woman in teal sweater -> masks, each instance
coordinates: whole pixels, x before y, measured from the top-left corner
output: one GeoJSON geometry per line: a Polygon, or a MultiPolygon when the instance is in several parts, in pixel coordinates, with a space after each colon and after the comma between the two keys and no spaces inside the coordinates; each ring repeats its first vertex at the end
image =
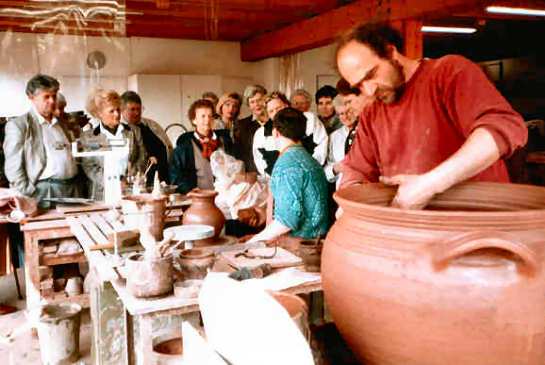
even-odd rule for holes
{"type": "Polygon", "coordinates": [[[253,237],[250,242],[271,240],[289,232],[291,236],[306,239],[310,239],[325,235],[329,227],[328,216],[328,190],[327,181],[323,169],[301,144],[301,140],[305,137],[306,119],[303,113],[293,108],[285,108],[276,114],[273,121],[273,136],[280,154],[272,172],[270,186],[273,199],[273,220],[267,225],[263,231],[253,237]]]}

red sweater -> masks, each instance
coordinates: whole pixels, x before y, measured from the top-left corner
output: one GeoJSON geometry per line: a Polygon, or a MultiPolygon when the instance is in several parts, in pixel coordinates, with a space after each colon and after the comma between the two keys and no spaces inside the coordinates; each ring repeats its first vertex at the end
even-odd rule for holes
{"type": "MultiPolygon", "coordinates": [[[[520,115],[513,110],[477,65],[460,56],[449,55],[436,60],[424,59],[418,69],[407,83],[400,100],[388,105],[377,100],[362,111],[355,141],[344,161],[345,169],[343,174],[342,187],[358,181],[378,182],[379,176],[393,176],[399,174],[420,174],[429,171],[444,161],[457,151],[476,128],[485,127],[493,136],[503,158],[511,155],[513,151],[526,144],[527,138],[527,130],[520,115]]],[[[500,160],[476,176],[471,180],[486,181],[508,182],[509,178],[504,162],[500,160]]]]}

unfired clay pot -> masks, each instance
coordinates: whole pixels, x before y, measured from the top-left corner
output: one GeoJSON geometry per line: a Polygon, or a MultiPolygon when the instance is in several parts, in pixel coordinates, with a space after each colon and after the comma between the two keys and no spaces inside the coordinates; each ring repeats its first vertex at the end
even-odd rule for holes
{"type": "Polygon", "coordinates": [[[156,196],[149,194],[141,194],[128,196],[121,200],[121,204],[124,217],[125,225],[130,228],[139,229],[142,235],[142,230],[149,231],[156,241],[160,241],[163,239],[163,235],[165,215],[167,199],[168,199],[166,195],[156,196]]]}
{"type": "Polygon", "coordinates": [[[222,212],[215,204],[214,200],[218,193],[216,191],[210,190],[195,189],[186,195],[192,200],[191,206],[184,213],[182,221],[183,224],[197,224],[213,226],[215,234],[212,238],[205,240],[195,241],[195,246],[211,244],[218,238],[225,223],[225,218],[222,212]]]}
{"type": "Polygon", "coordinates": [[[437,196],[424,211],[406,211],[388,207],[396,192],[395,188],[374,184],[350,187],[337,192],[335,198],[344,211],[327,236],[322,257],[322,278],[326,301],[337,326],[353,350],[366,365],[540,365],[545,364],[545,275],[542,267],[545,236],[545,189],[540,187],[491,183],[465,183],[437,196]]]}
{"type": "Polygon", "coordinates": [[[127,279],[126,286],[128,291],[136,297],[140,297],[144,298],[164,295],[172,292],[173,284],[172,256],[163,257],[159,257],[152,259],[145,258],[142,254],[136,253],[129,256],[126,261],[127,273],[127,279]]]}
{"type": "Polygon", "coordinates": [[[184,280],[195,279],[204,279],[208,272],[208,270],[212,268],[215,262],[215,256],[213,252],[208,252],[201,249],[185,249],[180,252],[178,260],[184,280]]]}

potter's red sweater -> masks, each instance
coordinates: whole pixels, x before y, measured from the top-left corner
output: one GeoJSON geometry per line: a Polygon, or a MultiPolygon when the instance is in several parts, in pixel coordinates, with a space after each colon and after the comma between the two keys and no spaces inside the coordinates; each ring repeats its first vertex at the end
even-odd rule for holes
{"type": "MultiPolygon", "coordinates": [[[[342,186],[361,181],[376,182],[380,176],[391,176],[399,174],[419,174],[429,171],[455,153],[476,128],[484,127],[492,134],[499,148],[502,157],[506,157],[519,147],[525,145],[527,138],[527,130],[520,115],[513,110],[477,65],[460,56],[449,55],[435,60],[423,60],[416,72],[406,85],[406,89],[399,100],[392,104],[385,104],[379,101],[372,103],[362,111],[355,141],[344,161],[345,169],[343,175],[342,186]]],[[[508,182],[509,179],[504,161],[500,160],[472,179],[479,181],[489,181],[508,182]]]]}

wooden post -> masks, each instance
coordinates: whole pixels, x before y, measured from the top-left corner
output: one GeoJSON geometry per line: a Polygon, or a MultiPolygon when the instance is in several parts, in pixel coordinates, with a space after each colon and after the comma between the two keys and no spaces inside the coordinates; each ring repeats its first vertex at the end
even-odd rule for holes
{"type": "Polygon", "coordinates": [[[403,20],[395,21],[390,22],[391,25],[400,31],[404,40],[404,49],[400,50],[403,54],[409,58],[414,59],[419,59],[423,57],[423,34],[421,31],[422,21],[417,19],[411,19],[407,20],[403,20]]]}

